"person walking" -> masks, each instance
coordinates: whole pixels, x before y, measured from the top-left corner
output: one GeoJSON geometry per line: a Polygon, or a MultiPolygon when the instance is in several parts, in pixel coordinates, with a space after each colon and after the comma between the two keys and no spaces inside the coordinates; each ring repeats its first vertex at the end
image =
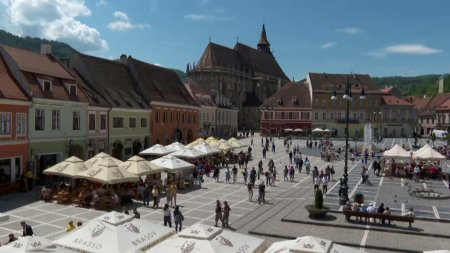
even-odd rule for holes
{"type": "Polygon", "coordinates": [[[260,202],[265,203],[265,186],[263,181],[261,181],[261,182],[258,189],[259,196],[258,197],[258,203],[260,204],[262,203],[260,202]]]}
{"type": "Polygon", "coordinates": [[[256,177],[256,173],[257,173],[254,167],[252,167],[252,170],[250,172],[250,182],[253,186],[255,185],[256,177]]]}
{"type": "Polygon", "coordinates": [[[235,184],[237,180],[237,178],[238,170],[236,166],[234,165],[232,169],[233,177],[233,184],[235,184]]]}
{"type": "Polygon", "coordinates": [[[225,174],[226,180],[225,178],[225,183],[229,183],[231,175],[231,173],[229,169],[230,168],[227,168],[225,174]]]}
{"type": "Polygon", "coordinates": [[[146,186],[143,192],[142,191],[143,201],[143,205],[147,207],[149,207],[150,199],[150,192],[151,192],[149,187],[147,184],[146,186]]]}
{"type": "Polygon", "coordinates": [[[252,202],[253,192],[253,185],[252,183],[248,183],[247,185],[249,197],[249,202],[252,202]]]}
{"type": "Polygon", "coordinates": [[[248,174],[247,167],[245,167],[242,173],[243,174],[244,182],[244,186],[247,185],[248,174]]]}
{"type": "Polygon", "coordinates": [[[327,189],[329,180],[329,177],[325,176],[323,177],[322,178],[322,185],[323,189],[322,190],[325,195],[327,193],[327,189]]]}
{"type": "Polygon", "coordinates": [[[171,227],[172,227],[171,214],[170,210],[169,205],[167,202],[164,206],[163,210],[163,214],[164,216],[163,215],[164,226],[170,225],[168,226],[171,227]]]}
{"type": "Polygon", "coordinates": [[[175,183],[176,182],[172,182],[169,187],[169,191],[171,196],[170,205],[173,206],[173,201],[175,206],[177,205],[177,187],[175,183]]]}
{"type": "Polygon", "coordinates": [[[218,221],[220,220],[223,226],[222,207],[221,203],[218,199],[216,202],[215,215],[215,227],[218,227],[218,221]]]}
{"type": "Polygon", "coordinates": [[[159,194],[158,187],[155,185],[152,191],[153,204],[153,208],[159,208],[159,198],[158,200],[159,194]]]}
{"type": "Polygon", "coordinates": [[[227,201],[224,201],[223,214],[223,220],[222,227],[227,227],[227,228],[231,227],[229,225],[229,219],[231,208],[229,206],[227,201]]]}
{"type": "Polygon", "coordinates": [[[367,183],[366,182],[366,169],[363,165],[362,167],[361,173],[362,183],[363,184],[367,183]]]}
{"type": "Polygon", "coordinates": [[[315,194],[317,190],[318,190],[320,186],[320,181],[321,181],[319,177],[318,176],[313,179],[314,183],[314,192],[315,194]]]}
{"type": "Polygon", "coordinates": [[[283,173],[284,171],[283,175],[284,173],[284,181],[288,181],[289,179],[288,178],[289,170],[287,165],[286,164],[283,173]]]}
{"type": "Polygon", "coordinates": [[[66,232],[69,232],[75,229],[76,228],[73,222],[74,221],[69,221],[68,226],[67,224],[66,232]]]}
{"type": "Polygon", "coordinates": [[[291,166],[289,170],[289,181],[292,182],[294,181],[295,171],[295,169],[291,166]]]}
{"type": "Polygon", "coordinates": [[[174,217],[174,220],[176,232],[180,232],[182,228],[182,222],[184,221],[184,217],[182,213],[179,209],[179,207],[177,204],[173,213],[174,217]]]}
{"type": "Polygon", "coordinates": [[[23,237],[29,236],[33,236],[34,234],[33,230],[31,226],[25,223],[27,222],[23,221],[22,220],[21,224],[23,232],[23,234],[22,232],[23,237]]]}

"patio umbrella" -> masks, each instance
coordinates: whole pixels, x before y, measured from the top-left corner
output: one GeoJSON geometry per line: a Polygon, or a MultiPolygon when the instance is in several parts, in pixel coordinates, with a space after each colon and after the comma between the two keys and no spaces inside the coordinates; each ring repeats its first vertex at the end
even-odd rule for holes
{"type": "Polygon", "coordinates": [[[244,252],[249,253],[260,252],[262,249],[264,240],[254,237],[211,226],[200,224],[195,224],[183,230],[178,234],[160,243],[146,251],[146,253],[188,252],[226,253],[231,252],[244,252]]]}
{"type": "Polygon", "coordinates": [[[28,236],[26,237],[22,237],[15,241],[1,247],[0,248],[0,253],[12,253],[41,252],[57,252],[55,247],[52,248],[53,244],[50,240],[42,238],[38,236],[28,236]]]}
{"type": "Polygon", "coordinates": [[[227,140],[229,142],[235,141],[237,141],[239,140],[233,137],[227,140]]]}
{"type": "Polygon", "coordinates": [[[151,147],[145,150],[140,152],[139,154],[142,155],[153,155],[162,156],[170,153],[173,152],[172,150],[160,144],[156,144],[151,147]]]}
{"type": "Polygon", "coordinates": [[[437,151],[432,148],[429,144],[427,144],[412,154],[415,159],[422,160],[434,161],[441,160],[446,160],[446,157],[441,154],[437,151]]]}
{"type": "Polygon", "coordinates": [[[153,160],[149,162],[152,167],[163,169],[167,172],[180,171],[178,170],[192,169],[196,167],[192,164],[178,158],[172,155],[166,155],[166,156],[153,160]]]}
{"type": "Polygon", "coordinates": [[[216,146],[216,148],[221,150],[224,151],[230,150],[234,148],[233,146],[232,146],[227,142],[223,143],[220,143],[220,144],[216,146]]]}
{"type": "Polygon", "coordinates": [[[450,250],[432,250],[430,251],[424,251],[424,253],[450,253],[450,250]]]}
{"type": "Polygon", "coordinates": [[[212,136],[211,136],[207,138],[206,141],[216,140],[216,138],[212,136]]]}
{"type": "Polygon", "coordinates": [[[222,138],[223,139],[221,139],[217,141],[221,143],[226,142],[226,140],[222,138]]]}
{"type": "Polygon", "coordinates": [[[387,158],[404,159],[410,159],[411,157],[411,153],[403,149],[400,145],[396,144],[389,150],[383,152],[383,157],[387,158]]]}
{"type": "Polygon", "coordinates": [[[171,152],[177,151],[185,147],[184,145],[178,142],[175,142],[173,143],[164,147],[168,148],[167,149],[171,150],[171,152]]]}
{"type": "Polygon", "coordinates": [[[221,142],[217,140],[213,140],[211,141],[206,141],[205,143],[213,147],[218,147],[216,146],[220,145],[221,142]]]}
{"type": "Polygon", "coordinates": [[[138,156],[133,156],[119,166],[123,168],[129,172],[135,175],[141,176],[144,175],[161,172],[162,170],[156,168],[152,168],[146,160],[138,156]]]}
{"type": "Polygon", "coordinates": [[[174,152],[171,155],[178,157],[187,158],[192,159],[204,156],[207,154],[195,148],[184,147],[184,148],[174,152]]]}
{"type": "Polygon", "coordinates": [[[132,216],[112,211],[90,221],[81,227],[73,231],[54,241],[54,243],[65,248],[71,249],[77,252],[102,253],[111,253],[134,252],[137,250],[145,250],[164,239],[173,234],[173,229],[153,223],[145,219],[136,219],[132,216]]]}
{"type": "Polygon", "coordinates": [[[49,175],[55,175],[67,177],[73,177],[79,173],[88,169],[84,164],[82,160],[74,156],[68,158],[61,162],[51,167],[50,167],[43,171],[44,174],[49,175]]]}
{"type": "Polygon", "coordinates": [[[230,141],[230,140],[226,142],[229,143],[231,146],[239,148],[247,146],[247,145],[244,144],[238,140],[234,140],[230,141]]]}
{"type": "Polygon", "coordinates": [[[288,128],[284,129],[285,132],[289,132],[294,131],[290,128],[288,128]]]}
{"type": "Polygon", "coordinates": [[[110,158],[119,165],[123,162],[122,161],[109,155],[109,154],[102,152],[99,153],[90,159],[84,162],[84,163],[88,168],[97,164],[101,163],[103,159],[108,158],[110,158]]]}
{"type": "Polygon", "coordinates": [[[207,144],[207,143],[204,143],[197,145],[193,147],[193,148],[198,150],[208,155],[216,154],[221,152],[222,151],[218,149],[207,144]]]}
{"type": "Polygon", "coordinates": [[[83,178],[92,181],[99,182],[105,184],[115,184],[119,183],[137,181],[140,179],[135,175],[129,172],[124,168],[119,166],[112,158],[104,158],[100,163],[93,166],[87,170],[80,173],[75,177],[79,178],[83,178]]]}
{"type": "Polygon", "coordinates": [[[295,131],[293,132],[303,132],[303,129],[297,128],[293,130],[295,131]]]}
{"type": "Polygon", "coordinates": [[[311,131],[314,133],[321,133],[324,131],[320,128],[316,128],[311,131]]]}
{"type": "Polygon", "coordinates": [[[329,129],[324,129],[323,131],[328,133],[332,131],[329,129]]]}

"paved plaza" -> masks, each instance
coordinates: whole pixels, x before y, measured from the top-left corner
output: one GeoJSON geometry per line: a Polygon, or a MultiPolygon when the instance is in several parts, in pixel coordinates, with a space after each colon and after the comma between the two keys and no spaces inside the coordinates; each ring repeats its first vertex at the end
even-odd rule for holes
{"type": "MultiPolygon", "coordinates": [[[[288,162],[288,156],[283,145],[283,140],[275,137],[276,153],[267,152],[267,159],[263,159],[265,169],[269,160],[273,158],[278,172],[276,186],[266,186],[266,199],[268,203],[260,205],[255,202],[249,202],[247,189],[243,184],[243,179],[240,173],[237,184],[224,184],[225,172],[221,171],[219,182],[206,177],[202,187],[178,192],[178,202],[185,217],[184,227],[195,223],[214,224],[215,200],[228,201],[231,207],[230,222],[232,229],[267,239],[267,245],[275,241],[293,238],[298,236],[311,235],[322,237],[350,246],[364,249],[370,252],[420,252],[424,250],[450,248],[450,236],[449,232],[450,222],[450,200],[436,200],[432,201],[410,197],[399,178],[370,176],[371,185],[361,185],[360,177],[362,166],[359,160],[353,164],[349,161],[349,196],[362,191],[367,202],[384,203],[400,214],[407,208],[412,207],[416,210],[418,218],[413,225],[413,229],[408,229],[406,224],[399,223],[391,226],[366,225],[355,223],[346,223],[339,212],[337,179],[342,176],[344,163],[342,159],[332,163],[336,171],[335,180],[331,182],[324,201],[333,211],[326,220],[311,220],[303,207],[314,202],[312,177],[296,171],[294,183],[283,181],[282,169],[288,162]]],[[[86,222],[100,215],[102,211],[52,203],[48,203],[38,200],[36,193],[16,193],[0,197],[0,212],[9,214],[9,220],[0,223],[0,243],[6,242],[8,233],[21,234],[20,221],[25,220],[32,226],[37,235],[52,239],[65,233],[66,225],[70,220],[86,222]]],[[[323,170],[329,163],[320,159],[318,150],[305,149],[306,140],[293,140],[293,144],[300,143],[303,157],[307,156],[313,165],[323,170]]],[[[136,202],[130,207],[137,206],[142,218],[162,224],[163,218],[162,209],[147,208],[136,202]]],[[[256,167],[262,156],[259,136],[254,136],[253,159],[249,164],[249,168],[256,167]]],[[[376,145],[382,148],[389,148],[395,144],[410,146],[414,139],[386,139],[376,145]]],[[[441,180],[425,181],[430,188],[449,195],[448,186],[441,180]]],[[[344,140],[335,140],[335,146],[344,147],[344,140]]],[[[242,140],[245,144],[250,144],[250,137],[242,140]]],[[[257,189],[255,189],[253,200],[257,198],[257,189]]],[[[425,139],[420,139],[421,144],[427,143],[425,139]]],[[[441,145],[441,141],[436,141],[435,145],[441,145]]],[[[165,203],[165,199],[161,199],[161,203],[165,203]]]]}

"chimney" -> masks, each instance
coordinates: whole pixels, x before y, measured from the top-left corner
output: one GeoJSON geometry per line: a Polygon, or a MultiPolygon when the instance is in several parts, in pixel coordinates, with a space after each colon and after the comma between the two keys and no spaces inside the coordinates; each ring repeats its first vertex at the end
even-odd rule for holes
{"type": "Polygon", "coordinates": [[[50,44],[41,44],[40,47],[40,53],[44,55],[47,54],[51,54],[52,52],[52,48],[50,44]]]}
{"type": "Polygon", "coordinates": [[[441,75],[439,78],[439,87],[438,92],[439,94],[444,93],[444,75],[441,75]]]}
{"type": "Polygon", "coordinates": [[[120,63],[121,63],[125,65],[127,65],[127,58],[126,54],[122,54],[120,57],[120,61],[119,59],[120,63]]]}

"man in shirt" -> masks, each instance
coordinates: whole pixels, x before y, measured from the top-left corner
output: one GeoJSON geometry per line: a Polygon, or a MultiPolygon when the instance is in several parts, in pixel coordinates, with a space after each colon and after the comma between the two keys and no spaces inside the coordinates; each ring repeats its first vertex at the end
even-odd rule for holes
{"type": "Polygon", "coordinates": [[[32,236],[34,235],[33,230],[31,226],[26,224],[26,222],[22,221],[21,224],[23,230],[23,234],[24,238],[26,236],[32,236]]]}

